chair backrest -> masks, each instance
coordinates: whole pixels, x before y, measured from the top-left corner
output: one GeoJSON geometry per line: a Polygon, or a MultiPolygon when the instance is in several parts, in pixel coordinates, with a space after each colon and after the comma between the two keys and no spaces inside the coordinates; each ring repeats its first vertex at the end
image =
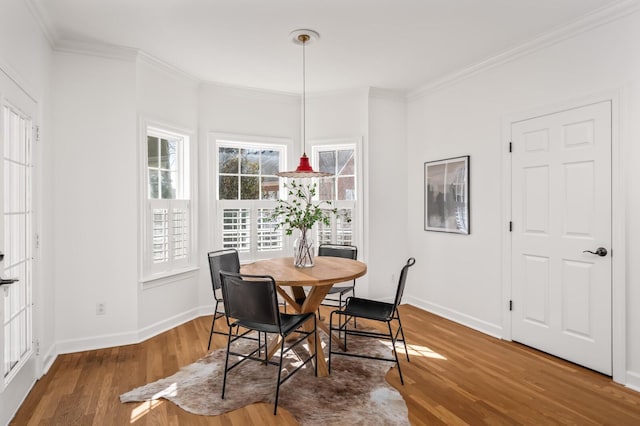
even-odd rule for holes
{"type": "Polygon", "coordinates": [[[236,273],[220,272],[225,314],[229,323],[229,317],[237,320],[276,326],[280,331],[280,319],[275,282],[272,277],[263,275],[245,275],[236,273]]]}
{"type": "Polygon", "coordinates": [[[213,291],[214,293],[214,297],[218,298],[216,291],[217,290],[221,289],[221,285],[220,272],[225,271],[225,272],[240,273],[240,265],[238,253],[236,249],[222,249],[224,250],[213,251],[208,253],[208,258],[213,291]]]}
{"type": "Polygon", "coordinates": [[[407,261],[403,267],[400,274],[399,281],[396,294],[394,305],[394,309],[397,309],[401,302],[406,282],[407,275],[408,273],[408,269],[415,264],[415,258],[411,257],[407,261]]]}
{"type": "Polygon", "coordinates": [[[357,247],[352,245],[323,244],[321,244],[318,249],[318,256],[326,256],[346,258],[357,260],[357,247]]]}

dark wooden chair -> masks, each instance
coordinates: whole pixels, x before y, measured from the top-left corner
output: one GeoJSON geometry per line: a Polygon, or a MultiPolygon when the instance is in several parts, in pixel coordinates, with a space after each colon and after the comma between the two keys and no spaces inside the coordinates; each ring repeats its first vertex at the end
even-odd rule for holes
{"type": "MultiPolygon", "coordinates": [[[[274,416],[277,412],[277,408],[280,385],[290,378],[306,364],[316,359],[316,351],[307,358],[301,361],[299,365],[282,378],[282,367],[284,355],[313,335],[317,348],[316,317],[315,313],[289,314],[280,312],[275,282],[272,277],[261,275],[245,275],[234,273],[220,272],[223,300],[228,327],[227,353],[225,361],[225,369],[221,396],[224,400],[228,372],[247,360],[259,361],[268,364],[278,365],[278,371],[274,409],[274,416]],[[232,350],[232,343],[244,337],[255,330],[258,334],[258,346],[248,353],[240,353],[232,350]],[[280,336],[280,358],[278,363],[268,358],[267,334],[276,334],[280,336]],[[298,336],[285,348],[286,337],[294,333],[298,336]],[[237,356],[241,359],[229,367],[229,355],[237,356]],[[305,330],[302,326],[308,321],[313,321],[313,329],[305,330]],[[264,333],[264,341],[259,337],[264,333]],[[259,357],[264,351],[264,358],[259,357]]],[[[315,368],[315,374],[317,377],[317,362],[314,362],[315,368]]]]}
{"type": "Polygon", "coordinates": [[[331,361],[332,355],[338,355],[374,359],[395,362],[397,366],[401,382],[404,383],[395,343],[402,341],[404,345],[407,361],[409,361],[409,356],[398,309],[403,295],[409,268],[415,264],[415,258],[409,258],[401,271],[395,297],[394,303],[387,303],[369,299],[348,297],[344,308],[333,311],[330,316],[330,332],[336,331],[344,336],[345,351],[334,351],[331,343],[332,339],[329,339],[329,357],[328,368],[331,373],[331,361]],[[377,357],[365,354],[358,354],[347,352],[347,339],[348,335],[354,335],[379,339],[390,340],[392,343],[394,358],[377,357]],[[360,318],[387,323],[388,333],[384,333],[357,329],[349,329],[346,322],[339,319],[334,327],[334,316],[360,318]],[[397,322],[397,332],[393,332],[391,322],[397,322]]]}

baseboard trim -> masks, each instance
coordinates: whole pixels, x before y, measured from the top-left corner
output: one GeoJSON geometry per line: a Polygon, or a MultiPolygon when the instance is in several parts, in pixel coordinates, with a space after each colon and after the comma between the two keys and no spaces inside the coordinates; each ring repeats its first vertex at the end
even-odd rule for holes
{"type": "Polygon", "coordinates": [[[626,383],[624,383],[625,386],[635,391],[640,392],[640,374],[635,372],[627,371],[626,374],[626,383]]]}
{"type": "Polygon", "coordinates": [[[138,343],[160,334],[194,319],[202,315],[200,306],[166,319],[160,321],[138,330],[138,340],[134,343],[138,343]]]}
{"type": "Polygon", "coordinates": [[[59,355],[106,348],[110,347],[121,346],[138,343],[138,333],[134,331],[130,332],[108,334],[86,338],[64,340],[59,342],[56,344],[57,354],[59,355]]]}
{"type": "Polygon", "coordinates": [[[56,345],[52,344],[49,349],[43,356],[42,361],[42,365],[41,376],[47,374],[49,370],[57,358],[58,355],[56,345]]]}
{"type": "Polygon", "coordinates": [[[405,302],[434,314],[450,320],[483,333],[502,340],[503,332],[502,327],[457,311],[429,302],[413,297],[405,297],[405,302]]]}
{"type": "Polygon", "coordinates": [[[180,314],[174,316],[160,321],[135,331],[95,336],[89,338],[71,339],[58,342],[55,346],[54,359],[59,355],[126,345],[136,344],[183,324],[198,317],[212,314],[213,310],[213,305],[197,307],[180,314]]]}

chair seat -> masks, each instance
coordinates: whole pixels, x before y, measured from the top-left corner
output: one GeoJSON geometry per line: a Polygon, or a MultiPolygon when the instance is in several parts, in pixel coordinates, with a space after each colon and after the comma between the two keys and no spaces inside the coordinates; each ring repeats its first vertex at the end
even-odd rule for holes
{"type": "Polygon", "coordinates": [[[333,286],[329,291],[328,294],[343,294],[353,290],[354,288],[354,286],[341,287],[337,287],[333,286]]]}
{"type": "MultiPolygon", "coordinates": [[[[280,315],[281,329],[283,334],[286,335],[297,329],[315,313],[296,314],[289,314],[281,313],[280,315]]],[[[244,320],[240,320],[235,323],[236,324],[243,327],[248,328],[262,332],[273,333],[279,334],[280,332],[277,325],[273,325],[244,320]]]]}
{"type": "Polygon", "coordinates": [[[347,300],[347,306],[338,313],[364,318],[381,321],[387,321],[392,317],[394,310],[394,304],[381,302],[373,300],[352,297],[347,300]]]}

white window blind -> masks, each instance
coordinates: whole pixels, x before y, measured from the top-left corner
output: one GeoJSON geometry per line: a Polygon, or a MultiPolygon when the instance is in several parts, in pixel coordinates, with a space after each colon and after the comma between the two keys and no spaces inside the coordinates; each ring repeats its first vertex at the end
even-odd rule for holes
{"type": "Polygon", "coordinates": [[[359,216],[355,214],[357,206],[357,153],[355,144],[343,144],[339,145],[313,146],[313,159],[319,171],[331,173],[330,177],[319,179],[319,193],[318,198],[323,201],[330,201],[333,207],[338,209],[338,215],[331,215],[330,226],[319,223],[316,229],[316,237],[320,245],[324,243],[358,245],[358,242],[354,235],[354,231],[357,227],[359,216]]]}
{"type": "Polygon", "coordinates": [[[223,219],[222,232],[223,248],[234,248],[241,252],[247,252],[250,250],[251,240],[250,234],[251,228],[251,213],[249,209],[235,208],[237,209],[223,209],[223,219]]]}
{"type": "Polygon", "coordinates": [[[216,171],[218,234],[216,239],[222,248],[234,248],[238,250],[242,261],[275,256],[286,249],[283,229],[276,229],[276,223],[270,218],[282,188],[281,182],[276,174],[284,164],[286,150],[284,146],[276,143],[217,139],[214,162],[216,171]]]}
{"type": "Polygon", "coordinates": [[[155,127],[148,126],[145,144],[146,188],[145,239],[143,281],[180,272],[192,265],[194,258],[193,254],[194,240],[193,214],[191,206],[191,165],[189,139],[187,135],[155,127]]]}

